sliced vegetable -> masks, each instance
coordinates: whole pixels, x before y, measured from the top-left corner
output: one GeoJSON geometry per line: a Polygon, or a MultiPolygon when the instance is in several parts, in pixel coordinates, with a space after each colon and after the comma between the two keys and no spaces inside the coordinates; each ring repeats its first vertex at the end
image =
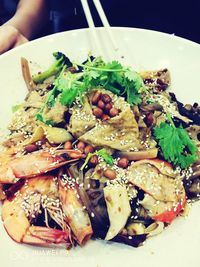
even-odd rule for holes
{"type": "Polygon", "coordinates": [[[149,235],[150,236],[152,236],[160,234],[164,229],[164,223],[162,222],[157,221],[151,224],[145,229],[145,233],[149,235]]]}
{"type": "Polygon", "coordinates": [[[104,189],[104,195],[107,207],[108,215],[109,215],[110,225],[109,229],[105,238],[105,240],[109,240],[115,237],[124,227],[130,215],[131,211],[131,209],[129,201],[127,192],[126,187],[118,184],[115,184],[110,186],[106,186],[104,189]]]}
{"type": "Polygon", "coordinates": [[[51,76],[54,75],[58,74],[63,68],[64,66],[67,67],[71,67],[72,65],[72,63],[70,61],[63,53],[59,52],[54,52],[53,55],[55,57],[55,61],[48,69],[41,73],[32,76],[34,82],[37,83],[41,83],[46,79],[51,76]]]}
{"type": "Polygon", "coordinates": [[[123,151],[117,152],[117,155],[120,157],[124,157],[128,159],[129,160],[135,160],[150,159],[155,158],[157,157],[158,149],[156,148],[152,148],[152,149],[141,151],[131,152],[133,151],[129,152],[131,151],[125,152],[123,151]]]}
{"type": "Polygon", "coordinates": [[[144,234],[145,232],[145,226],[141,223],[131,223],[127,226],[126,230],[127,229],[129,235],[134,236],[132,235],[137,235],[144,234]]]}
{"type": "Polygon", "coordinates": [[[26,59],[22,57],[21,60],[21,64],[22,74],[27,87],[29,91],[29,92],[34,90],[36,87],[36,86],[31,76],[30,71],[29,64],[27,60],[28,59],[26,59]]]}
{"type": "Polygon", "coordinates": [[[35,130],[32,137],[31,138],[28,142],[28,144],[36,142],[42,140],[45,136],[50,143],[58,144],[63,143],[67,141],[69,141],[73,139],[72,135],[66,130],[62,128],[55,127],[51,127],[46,125],[40,125],[42,126],[38,126],[35,130]]]}

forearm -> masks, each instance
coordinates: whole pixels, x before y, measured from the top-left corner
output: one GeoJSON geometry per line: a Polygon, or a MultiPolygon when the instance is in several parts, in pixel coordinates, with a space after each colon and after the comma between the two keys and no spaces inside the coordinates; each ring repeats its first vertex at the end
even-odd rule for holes
{"type": "Polygon", "coordinates": [[[43,28],[47,21],[48,17],[48,12],[47,1],[45,0],[21,0],[18,5],[17,8],[15,15],[7,22],[6,21],[5,25],[10,25],[19,30],[20,33],[30,40],[30,39],[34,38],[37,33],[43,28]]]}

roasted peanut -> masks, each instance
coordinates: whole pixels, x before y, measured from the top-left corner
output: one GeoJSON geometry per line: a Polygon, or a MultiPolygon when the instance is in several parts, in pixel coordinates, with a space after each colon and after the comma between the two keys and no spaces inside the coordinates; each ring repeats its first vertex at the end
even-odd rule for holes
{"type": "Polygon", "coordinates": [[[72,151],[68,153],[69,157],[71,157],[73,159],[78,159],[82,156],[80,151],[79,151],[73,150],[75,151],[72,151]]]}
{"type": "Polygon", "coordinates": [[[72,149],[72,142],[70,141],[66,141],[64,145],[64,149],[72,149]]]}
{"type": "Polygon", "coordinates": [[[101,100],[99,100],[97,104],[98,107],[102,109],[106,108],[105,107],[105,103],[101,100]]]}
{"type": "Polygon", "coordinates": [[[90,159],[89,161],[89,165],[93,167],[95,167],[98,163],[98,156],[97,155],[93,155],[90,159]]]}
{"type": "Polygon", "coordinates": [[[94,148],[90,145],[87,145],[84,150],[84,152],[86,155],[90,153],[93,153],[94,152],[94,148]]]}
{"type": "Polygon", "coordinates": [[[92,104],[95,105],[97,104],[100,99],[102,94],[100,93],[102,92],[96,91],[93,96],[92,99],[92,104]]]}
{"type": "Polygon", "coordinates": [[[117,165],[118,167],[123,168],[124,168],[124,169],[128,167],[129,162],[127,158],[122,158],[118,160],[117,165]]]}
{"type": "Polygon", "coordinates": [[[85,147],[85,143],[81,141],[79,141],[77,145],[77,149],[83,152],[85,147]]]}
{"type": "Polygon", "coordinates": [[[110,109],[109,113],[111,117],[114,117],[118,115],[119,114],[119,110],[118,109],[113,107],[113,108],[110,109]]]}
{"type": "Polygon", "coordinates": [[[104,176],[110,180],[114,180],[116,177],[116,172],[114,170],[110,169],[106,169],[103,173],[104,176]]]}
{"type": "Polygon", "coordinates": [[[110,118],[107,114],[103,114],[101,119],[103,120],[101,121],[105,121],[110,119],[110,118]]]}
{"type": "Polygon", "coordinates": [[[93,115],[97,117],[97,118],[101,118],[103,114],[103,110],[97,107],[93,109],[93,115]]]}
{"type": "Polygon", "coordinates": [[[101,96],[101,100],[106,104],[111,102],[112,101],[111,97],[107,94],[102,94],[101,96]]]}
{"type": "Polygon", "coordinates": [[[25,146],[25,151],[28,153],[34,152],[34,151],[38,150],[38,146],[35,144],[29,144],[25,146]]]}
{"type": "Polygon", "coordinates": [[[112,107],[112,103],[107,103],[104,108],[105,112],[108,113],[109,113],[109,112],[112,107]]]}

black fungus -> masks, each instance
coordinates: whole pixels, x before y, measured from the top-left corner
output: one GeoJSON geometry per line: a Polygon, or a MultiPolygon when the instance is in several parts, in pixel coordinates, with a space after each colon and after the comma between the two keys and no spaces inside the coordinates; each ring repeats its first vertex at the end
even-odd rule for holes
{"type": "Polygon", "coordinates": [[[111,241],[119,243],[122,243],[133,247],[137,247],[141,246],[146,239],[147,238],[147,234],[143,234],[131,236],[127,235],[118,234],[118,235],[111,240],[111,241]]]}
{"type": "MultiPolygon", "coordinates": [[[[193,123],[200,126],[200,114],[198,112],[194,112],[191,108],[191,110],[186,109],[184,105],[179,101],[177,99],[174,93],[170,92],[169,94],[172,100],[173,101],[177,103],[177,105],[179,112],[181,115],[186,117],[193,121],[193,123]]],[[[196,104],[199,105],[196,102],[193,106],[193,107],[195,106],[196,108],[196,104]]]]}
{"type": "Polygon", "coordinates": [[[68,111],[65,111],[64,114],[64,119],[67,124],[69,123],[71,115],[68,111]]]}
{"type": "Polygon", "coordinates": [[[54,85],[55,84],[48,84],[46,88],[46,90],[50,91],[51,90],[53,89],[54,85]]]}

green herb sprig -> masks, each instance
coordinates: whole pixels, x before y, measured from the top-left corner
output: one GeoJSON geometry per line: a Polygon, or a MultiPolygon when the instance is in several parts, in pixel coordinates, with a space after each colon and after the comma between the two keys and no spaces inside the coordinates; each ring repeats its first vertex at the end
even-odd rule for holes
{"type": "Polygon", "coordinates": [[[127,67],[122,66],[118,61],[113,61],[110,63],[105,63],[100,57],[93,60],[88,60],[83,64],[77,64],[75,65],[79,71],[78,73],[71,73],[70,71],[66,71],[66,67],[64,67],[59,75],[56,79],[54,83],[54,87],[48,96],[47,100],[42,108],[36,116],[36,119],[41,120],[45,123],[45,119],[42,114],[45,107],[46,106],[52,109],[54,105],[58,96],[60,97],[59,100],[61,104],[69,107],[73,105],[77,98],[78,98],[81,103],[83,97],[86,92],[93,88],[103,88],[108,90],[116,94],[125,98],[127,102],[131,105],[136,105],[142,103],[141,96],[142,91],[143,92],[147,90],[140,75],[136,72],[127,67]]]}
{"type": "Polygon", "coordinates": [[[161,122],[159,126],[154,129],[154,134],[155,138],[157,141],[164,159],[170,162],[175,166],[179,166],[183,169],[188,167],[197,160],[197,153],[198,149],[195,143],[189,136],[186,130],[181,127],[176,127],[170,115],[168,114],[167,113],[167,118],[168,122],[161,122]]]}
{"type": "Polygon", "coordinates": [[[114,160],[112,156],[108,153],[106,149],[102,148],[104,149],[101,149],[97,151],[96,151],[93,153],[89,153],[86,158],[84,163],[81,167],[81,170],[83,170],[86,166],[93,155],[96,155],[102,158],[107,164],[112,165],[114,164],[114,160]]]}

